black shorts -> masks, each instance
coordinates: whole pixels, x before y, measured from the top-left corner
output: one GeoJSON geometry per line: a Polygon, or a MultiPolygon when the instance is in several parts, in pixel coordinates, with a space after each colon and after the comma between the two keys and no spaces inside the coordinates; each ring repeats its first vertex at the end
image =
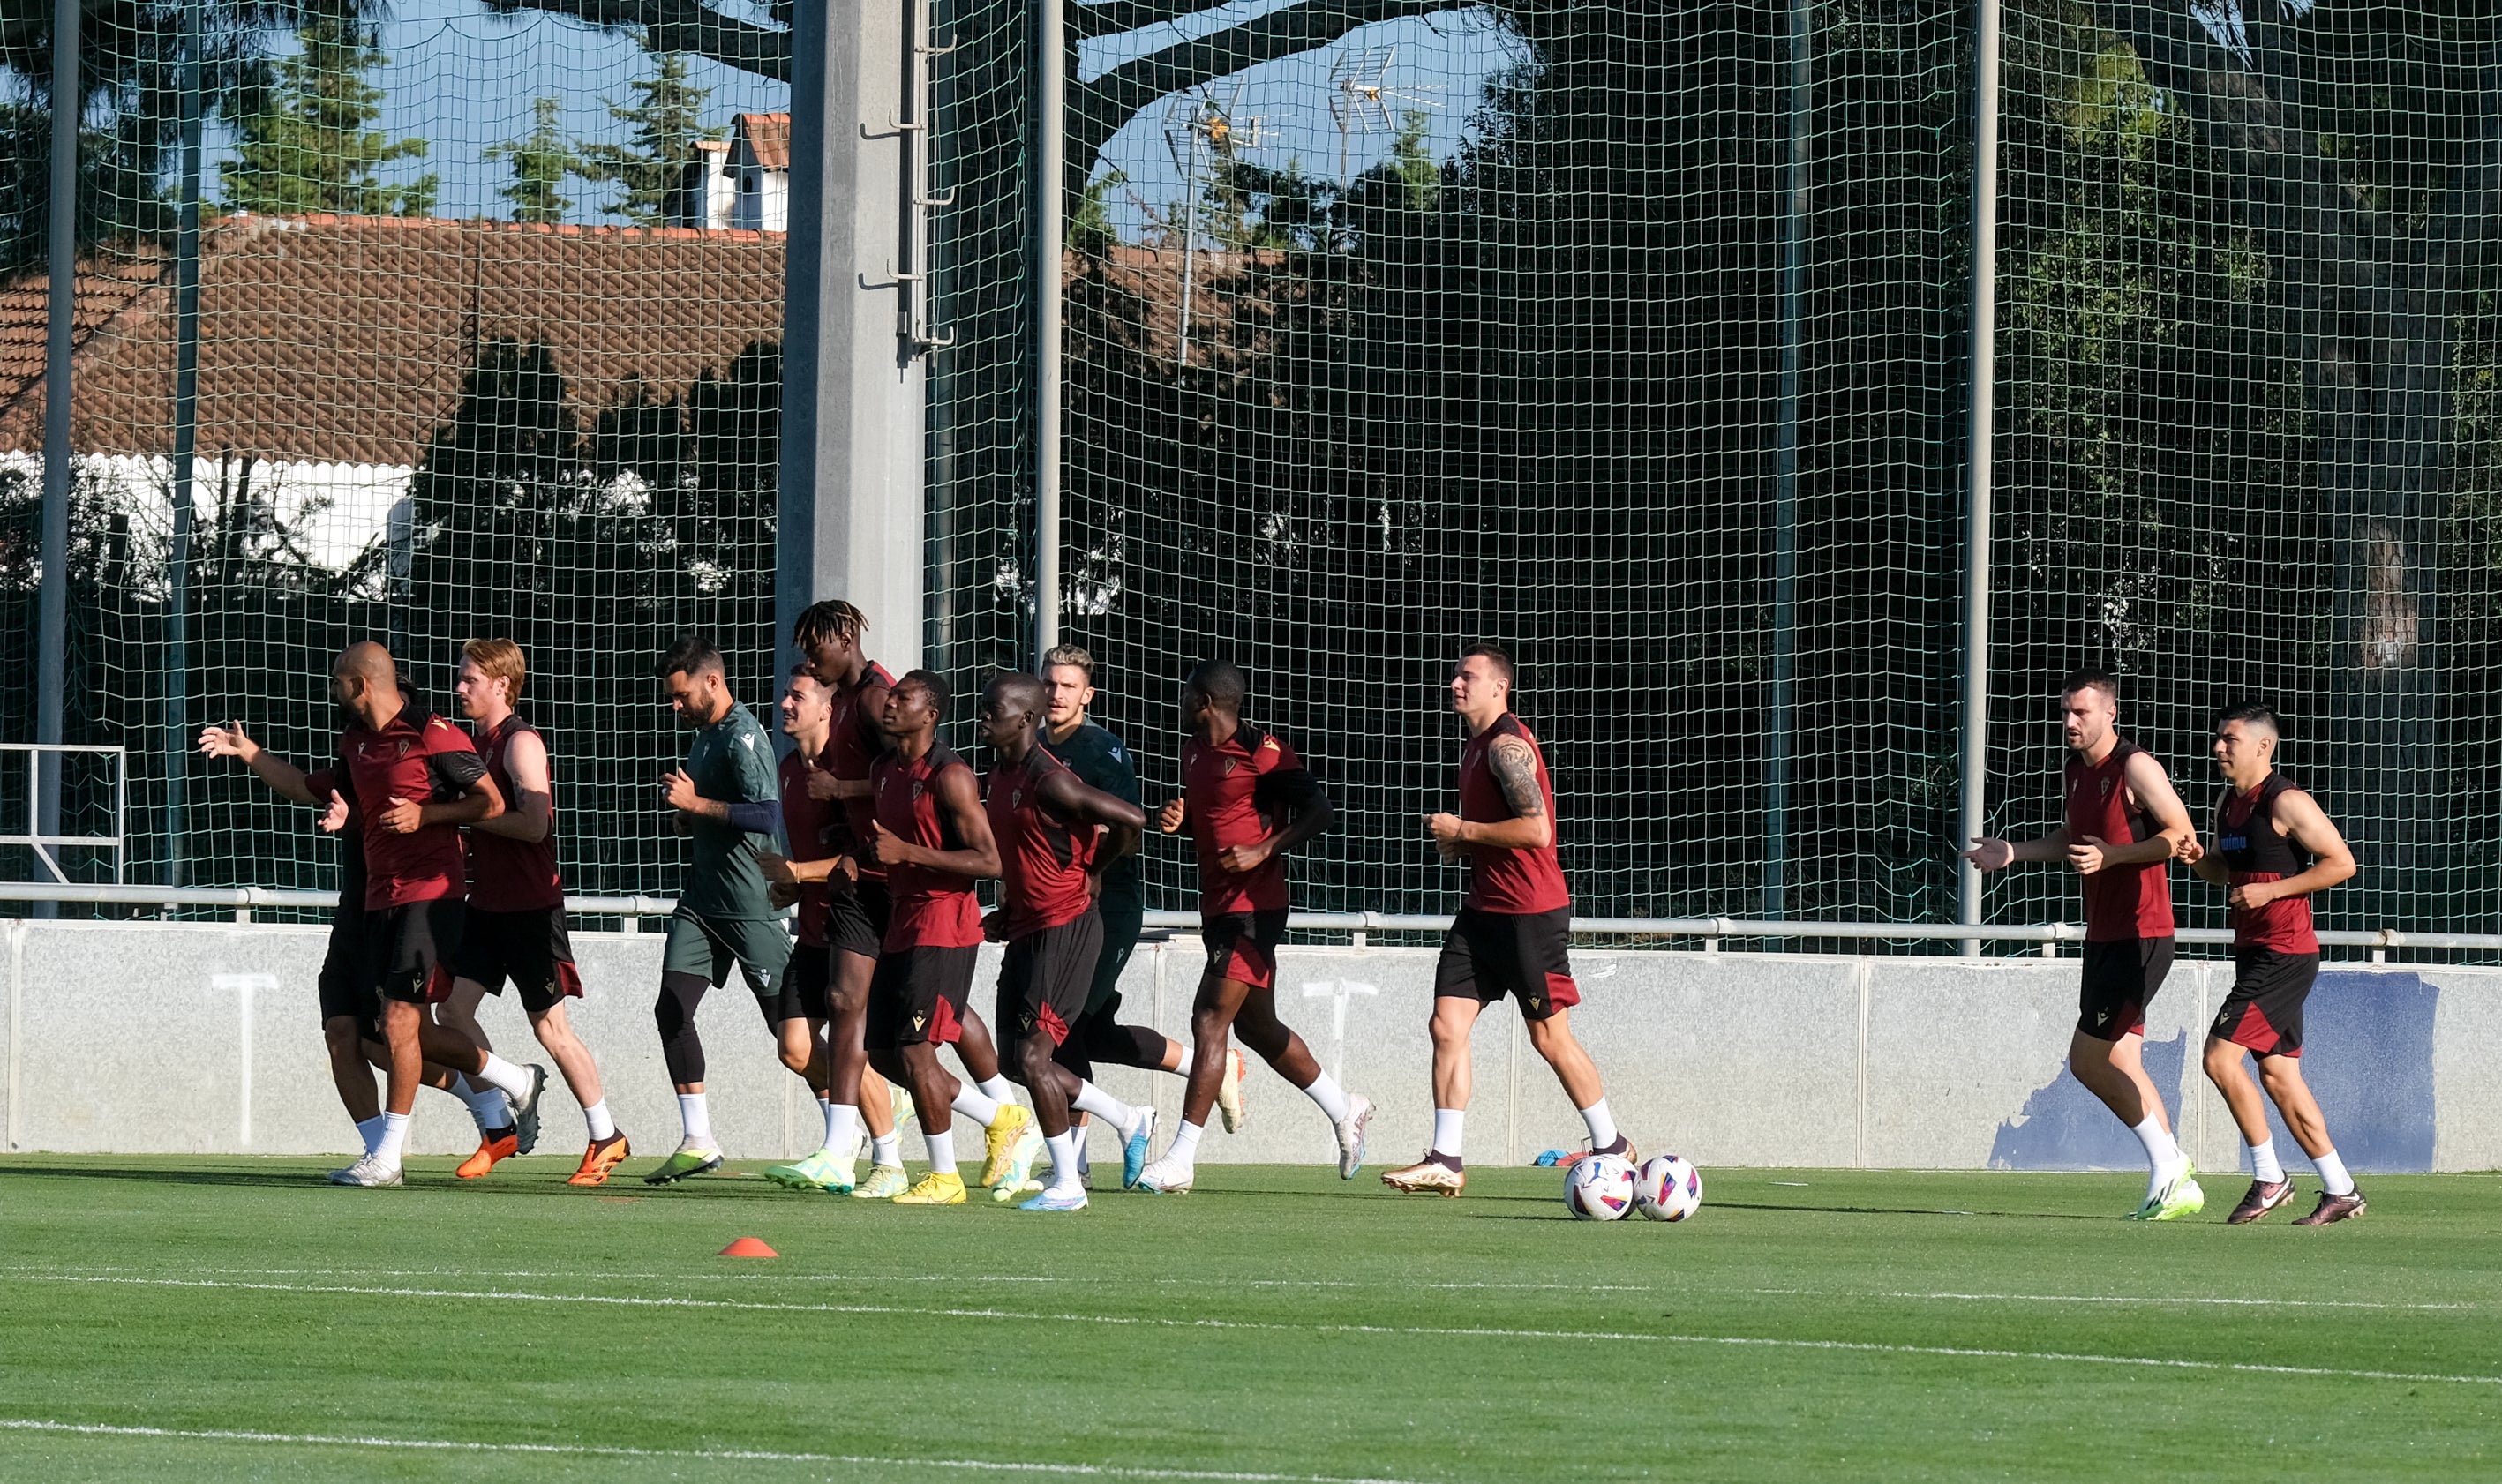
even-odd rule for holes
{"type": "Polygon", "coordinates": [[[450,962],[461,944],[466,904],[459,898],[440,898],[369,911],[365,936],[366,982],[383,999],[421,1004],[438,1002],[450,996],[453,977],[450,962]]]}
{"type": "Polygon", "coordinates": [[[824,1022],[830,1019],[829,991],[833,951],[828,946],[800,943],[794,946],[790,961],[780,981],[780,995],[776,1004],[767,1007],[766,1018],[773,1025],[795,1017],[824,1022]]]}
{"type": "Polygon", "coordinates": [[[1274,950],[1284,937],[1290,910],[1282,908],[1202,916],[1201,937],[1207,953],[1207,975],[1238,982],[1255,989],[1273,990],[1275,973],[1274,950]]]}
{"type": "Polygon", "coordinates": [[[887,952],[880,957],[870,992],[864,1037],[867,1047],[899,1047],[918,1044],[950,1044],[959,1040],[979,946],[915,947],[887,952]]]}
{"type": "Polygon", "coordinates": [[[873,960],[881,956],[883,939],[891,918],[891,904],[887,887],[882,878],[866,878],[853,885],[849,891],[834,889],[828,891],[828,918],[826,935],[830,950],[873,960]]]}
{"type": "Polygon", "coordinates": [[[355,1022],[362,1036],[379,1042],[382,1038],[380,1000],[367,958],[367,913],[361,906],[342,905],[335,911],[317,988],[321,1013],[323,1022],[345,1017],[355,1022]]]}
{"type": "Polygon", "coordinates": [[[2303,1007],[2317,975],[2320,960],[2318,954],[2289,954],[2267,949],[2236,948],[2237,978],[2211,1028],[2211,1036],[2244,1047],[2260,1056],[2282,1056],[2297,1059],[2302,1055],[2303,1007]]]}
{"type": "Polygon", "coordinates": [[[489,993],[500,995],[508,979],[516,987],[524,1012],[533,1017],[543,1014],[566,997],[582,995],[582,984],[571,947],[565,910],[560,905],[517,911],[468,910],[453,964],[454,976],[479,984],[489,993]]]}
{"type": "Polygon", "coordinates": [[[1091,910],[1070,922],[1008,941],[997,984],[995,1022],[1007,1041],[1023,1042],[1038,1029],[1048,1034],[1055,1048],[1067,1040],[1071,1024],[1084,1015],[1103,931],[1099,914],[1091,910]]]}
{"type": "Polygon", "coordinates": [[[2078,1032],[2113,1043],[2129,1034],[2144,1035],[2146,1009],[2164,982],[2175,958],[2176,940],[2167,938],[2087,941],[2083,947],[2078,1032]]]}
{"type": "Polygon", "coordinates": [[[1539,913],[1500,913],[1463,906],[1446,934],[1436,971],[1435,996],[1473,998],[1482,1004],[1516,996],[1526,1020],[1543,1020],[1581,1001],[1569,963],[1570,906],[1539,913]]]}
{"type": "Polygon", "coordinates": [[[1143,900],[1134,891],[1107,892],[1096,902],[1096,911],[1101,922],[1101,939],[1083,1014],[1109,1018],[1115,1015],[1120,1003],[1119,981],[1133,953],[1142,928],[1143,900]]]}

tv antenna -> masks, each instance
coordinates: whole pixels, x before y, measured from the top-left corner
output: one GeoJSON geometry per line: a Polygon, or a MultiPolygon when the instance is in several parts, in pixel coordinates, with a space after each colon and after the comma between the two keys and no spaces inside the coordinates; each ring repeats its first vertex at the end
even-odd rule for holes
{"type": "Polygon", "coordinates": [[[1351,138],[1355,133],[1394,132],[1399,125],[1392,113],[1393,102],[1430,109],[1441,107],[1438,100],[1425,95],[1444,90],[1437,84],[1409,89],[1392,88],[1387,80],[1396,59],[1397,46],[1343,50],[1331,73],[1330,111],[1341,139],[1338,183],[1341,201],[1350,186],[1351,138]]]}
{"type": "Polygon", "coordinates": [[[1243,85],[1236,83],[1222,103],[1206,86],[1176,95],[1166,108],[1164,133],[1169,152],[1182,172],[1185,213],[1182,242],[1183,267],[1177,360],[1187,366],[1193,301],[1197,206],[1199,198],[1198,160],[1203,140],[1212,163],[1232,152],[1259,147],[1264,118],[1240,115],[1243,85]]]}

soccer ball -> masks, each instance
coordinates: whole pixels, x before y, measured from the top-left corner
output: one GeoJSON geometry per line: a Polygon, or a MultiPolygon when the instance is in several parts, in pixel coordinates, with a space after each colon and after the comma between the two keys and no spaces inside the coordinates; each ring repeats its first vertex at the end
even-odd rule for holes
{"type": "Polygon", "coordinates": [[[1598,1221],[1617,1221],[1633,1203],[1635,1193],[1635,1171],[1630,1163],[1615,1155],[1593,1155],[1576,1162],[1567,1173],[1565,1202],[1576,1219],[1598,1221]]]}
{"type": "Polygon", "coordinates": [[[1653,1221],[1679,1222],[1695,1214],[1702,1202],[1702,1183],[1699,1172],[1681,1158],[1664,1154],[1648,1160],[1640,1167],[1634,1180],[1633,1198],[1635,1209],[1642,1216],[1653,1221]]]}

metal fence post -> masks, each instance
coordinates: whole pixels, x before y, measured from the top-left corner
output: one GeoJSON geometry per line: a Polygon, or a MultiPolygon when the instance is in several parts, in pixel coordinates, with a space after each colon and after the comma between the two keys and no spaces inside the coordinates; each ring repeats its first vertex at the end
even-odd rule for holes
{"type": "Polygon", "coordinates": [[[202,106],[199,58],[202,0],[182,0],[181,123],[181,196],[177,250],[176,357],[172,464],[172,535],[168,554],[166,754],[164,780],[166,877],[168,886],[184,886],[187,767],[187,582],[194,501],[200,269],[200,177],[202,154],[202,106]]]}
{"type": "Polygon", "coordinates": [[[1064,214],[1065,56],[1064,0],[1040,0],[1037,9],[1037,98],[1034,200],[1034,370],[1035,376],[1034,472],[1036,511],[1035,669],[1040,672],[1043,655],[1060,642],[1062,569],[1062,269],[1065,240],[1064,214]]]}
{"type": "Polygon", "coordinates": [[[1770,727],[1766,755],[1765,857],[1762,914],[1776,921],[1786,915],[1786,863],[1790,765],[1794,750],[1798,530],[1798,472],[1806,275],[1809,210],[1814,0],[1791,0],[1789,18],[1788,158],[1783,241],[1782,316],[1775,465],[1773,644],[1770,727]]]}
{"type": "MultiPolygon", "coordinates": [[[[1973,241],[1971,271],[1971,360],[1966,603],[1964,648],[1961,809],[1956,850],[1983,831],[1986,806],[1995,351],[1995,296],[1999,128],[2000,10],[1998,0],[1976,0],[1973,241]]],[[[1961,923],[1974,926],[1981,922],[1981,882],[1977,868],[1959,861],[1961,923]]],[[[1963,942],[1964,956],[1978,957],[1981,943],[1977,937],[1963,942]]]]}
{"type": "MultiPolygon", "coordinates": [[[[82,107],[79,0],[55,0],[53,10],[48,305],[43,503],[41,515],[36,743],[51,746],[62,742],[66,661],[70,504],[73,473],[71,437],[76,266],[77,164],[82,107]]],[[[33,834],[39,836],[60,834],[61,771],[58,757],[39,754],[33,834]]],[[[35,906],[38,917],[56,916],[56,905],[47,902],[35,906]]]]}

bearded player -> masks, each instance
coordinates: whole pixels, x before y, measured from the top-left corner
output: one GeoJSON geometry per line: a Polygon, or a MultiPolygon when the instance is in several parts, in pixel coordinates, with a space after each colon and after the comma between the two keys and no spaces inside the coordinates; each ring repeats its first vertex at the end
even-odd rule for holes
{"type": "Polygon", "coordinates": [[[1096,875],[1104,861],[1133,851],[1146,820],[1139,806],[1090,787],[1036,742],[1045,703],[1043,684],[1028,675],[1001,675],[986,689],[978,730],[998,763],[985,782],[985,805],[1001,870],[1000,907],[985,925],[988,935],[1007,945],[997,984],[996,1021],[1009,1039],[1020,1080],[1028,1087],[1054,1165],[1051,1183],[1021,1208],[1031,1211],[1074,1212],[1087,1206],[1071,1108],[1105,1118],[1124,1143],[1124,1186],[1133,1184],[1144,1164],[1154,1124],[1152,1110],[1123,1104],[1061,1065],[1056,1058],[1087,1001],[1103,937],[1096,901],[1096,875]]]}
{"type": "Polygon", "coordinates": [[[2117,681],[2106,673],[2087,670],[2071,675],[2061,690],[2063,736],[2072,754],[2065,766],[2063,822],[2051,834],[2023,841],[1979,837],[1962,856],[1983,873],[2019,861],[2059,862],[2078,872],[2086,915],[2079,1014],[2068,1053],[2068,1067],[2140,1140],[2150,1164],[2147,1190],[2132,1220],[2171,1220],[2203,1209],[2204,1197],[2192,1164],[2171,1131],[2163,1101],[2142,1065],[2145,1012],[2175,961],[2175,924],[2167,873],[2168,861],[2196,839],[2194,826],[2159,760],[2116,733],[2117,681]]]}
{"type": "Polygon", "coordinates": [[[1371,1102],[1341,1090],[1275,1013],[1275,953],[1289,919],[1285,855],[1326,828],[1334,813],[1326,794],[1287,742],[1243,721],[1244,678],[1236,666],[1221,660],[1199,664],[1185,683],[1181,701],[1183,794],[1160,810],[1159,826],[1167,835],[1189,826],[1200,866],[1203,940],[1208,958],[1193,1010],[1194,1059],[1179,1129],[1164,1156],[1142,1170],[1135,1188],[1159,1194],[1186,1194],[1194,1185],[1196,1149],[1224,1075],[1229,1037],[1234,1033],[1287,1081],[1306,1093],[1334,1126],[1341,1178],[1351,1179],[1361,1166],[1371,1102]]]}
{"type": "Polygon", "coordinates": [[[1537,739],[1510,710],[1515,666],[1502,649],[1482,644],[1464,655],[1450,681],[1451,706],[1467,731],[1458,777],[1459,812],[1429,815],[1424,822],[1443,861],[1469,865],[1468,889],[1438,958],[1432,1019],[1434,1123],[1433,1143],[1419,1164],[1383,1173],[1383,1183],[1399,1191],[1458,1197],[1466,1186],[1463,1147],[1465,1113],[1471,1092],[1471,1033],[1485,1004],[1517,998],[1532,1047],[1546,1061],[1585,1123],[1593,1152],[1638,1162],[1638,1153],[1612,1123],[1599,1070],[1570,1029],[1570,1008],[1580,1001],[1568,958],[1571,901],[1560,864],[1552,780],[1537,739]]]}
{"type": "Polygon", "coordinates": [[[2227,1223],[2252,1224],[2291,1197],[2293,1189],[2272,1141],[2262,1101],[2244,1068],[2245,1053],[2257,1059],[2264,1090],[2322,1180],[2318,1205],[2294,1225],[2320,1226],[2361,1217],[2367,1202],[2335,1149],[2323,1116],[2301,1072],[2304,1005],[2318,972],[2319,951],[2310,897],[2356,873],[2350,850],[2316,799],[2273,769],[2281,733],[2278,719],[2268,707],[2246,703],[2219,712],[2214,753],[2227,789],[2216,805],[2214,843],[2185,853],[2202,878],[2228,890],[2229,920],[2234,932],[2235,981],[2210,1029],[2203,1068],[2228,1104],[2252,1162],[2253,1184],[2227,1223]]]}
{"type": "MultiPolygon", "coordinates": [[[[471,826],[468,844],[470,897],[450,997],[441,1008],[441,1019],[485,1048],[491,1045],[475,1015],[486,994],[501,995],[509,979],[536,1037],[554,1062],[585,1113],[588,1146],[569,1185],[600,1186],[631,1149],[608,1111],[595,1059],[571,1029],[564,1001],[584,992],[570,944],[563,887],[556,861],[552,764],[544,738],[516,709],[527,673],[524,654],[511,639],[491,638],[466,641],[456,686],[460,706],[474,725],[488,774],[508,803],[504,812],[471,826]]],[[[537,1139],[536,1108],[506,1137],[488,1136],[455,1173],[465,1180],[484,1176],[499,1160],[529,1151],[537,1139]]]]}

